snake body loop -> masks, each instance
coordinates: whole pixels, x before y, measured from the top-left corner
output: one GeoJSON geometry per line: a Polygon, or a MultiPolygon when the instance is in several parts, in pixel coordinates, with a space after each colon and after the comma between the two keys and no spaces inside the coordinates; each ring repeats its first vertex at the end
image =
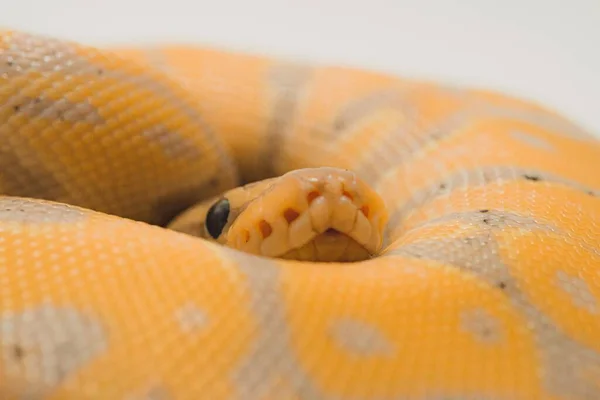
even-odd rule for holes
{"type": "Polygon", "coordinates": [[[540,105],[486,90],[443,86],[347,67],[301,65],[267,57],[195,47],[170,46],[102,49],[17,31],[0,32],[0,391],[1,399],[390,399],[600,399],[600,209],[599,140],[563,116],[540,105]],[[327,231],[346,244],[343,252],[334,245],[320,254],[315,240],[326,240],[327,231]],[[208,208],[224,197],[228,203],[207,222],[208,208]],[[300,179],[312,170],[314,180],[300,179]]]}

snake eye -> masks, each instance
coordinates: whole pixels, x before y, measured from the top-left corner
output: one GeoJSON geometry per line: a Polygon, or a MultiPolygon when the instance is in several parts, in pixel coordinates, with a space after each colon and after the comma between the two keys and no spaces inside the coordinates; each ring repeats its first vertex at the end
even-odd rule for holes
{"type": "Polygon", "coordinates": [[[213,204],[209,209],[207,213],[205,224],[208,232],[214,239],[217,239],[221,234],[227,222],[230,211],[230,204],[227,198],[223,198],[213,204]]]}

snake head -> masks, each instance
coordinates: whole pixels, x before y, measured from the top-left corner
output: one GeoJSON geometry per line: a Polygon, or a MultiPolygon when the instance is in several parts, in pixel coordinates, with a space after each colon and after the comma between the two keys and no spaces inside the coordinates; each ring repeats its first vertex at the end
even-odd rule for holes
{"type": "MultiPolygon", "coordinates": [[[[204,215],[203,232],[199,235],[235,249],[257,255],[295,260],[332,262],[337,261],[358,261],[367,259],[379,252],[383,243],[383,232],[388,216],[384,202],[379,195],[351,171],[335,168],[321,167],[294,170],[279,177],[252,183],[229,191],[212,203],[204,215]]],[[[169,228],[177,230],[180,223],[175,222],[169,228]]],[[[201,211],[195,214],[197,218],[201,215],[201,211]]]]}

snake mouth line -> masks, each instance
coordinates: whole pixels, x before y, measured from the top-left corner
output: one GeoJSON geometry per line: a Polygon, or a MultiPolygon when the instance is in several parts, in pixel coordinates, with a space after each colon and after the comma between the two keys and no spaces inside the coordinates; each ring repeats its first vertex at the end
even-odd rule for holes
{"type": "Polygon", "coordinates": [[[317,234],[305,244],[290,250],[279,256],[284,259],[305,260],[317,260],[323,262],[349,262],[363,260],[373,256],[365,247],[349,235],[334,228],[330,228],[320,234],[317,234]]]}

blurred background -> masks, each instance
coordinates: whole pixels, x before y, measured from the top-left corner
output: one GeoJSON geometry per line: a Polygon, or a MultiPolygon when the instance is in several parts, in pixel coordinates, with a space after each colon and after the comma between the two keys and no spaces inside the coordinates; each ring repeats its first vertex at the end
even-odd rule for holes
{"type": "Polygon", "coordinates": [[[160,42],[194,43],[245,51],[252,51],[302,60],[358,66],[401,75],[491,88],[538,101],[560,111],[600,137],[600,0],[421,0],[299,0],[287,2],[272,0],[221,1],[145,0],[107,0],[94,2],[81,0],[18,0],[5,3],[0,14],[0,25],[98,45],[119,43],[128,44],[160,42]]]}

